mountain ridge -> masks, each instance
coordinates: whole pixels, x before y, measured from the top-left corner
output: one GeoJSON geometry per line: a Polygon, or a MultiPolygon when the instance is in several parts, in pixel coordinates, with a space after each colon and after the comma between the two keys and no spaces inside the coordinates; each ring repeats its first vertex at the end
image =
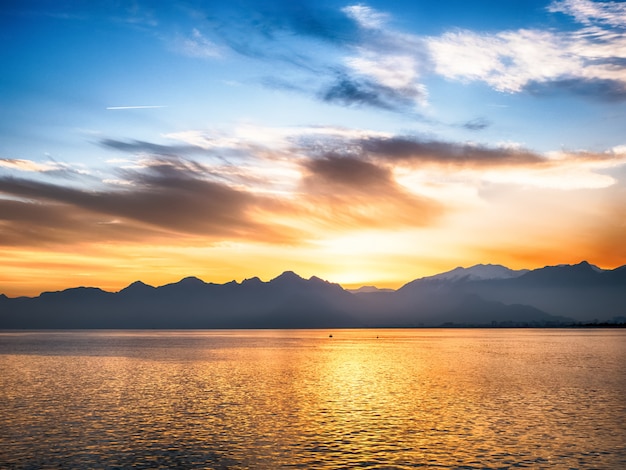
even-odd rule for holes
{"type": "Polygon", "coordinates": [[[583,321],[612,321],[626,316],[626,266],[609,270],[601,269],[584,261],[574,265],[549,266],[532,270],[513,270],[500,265],[481,264],[466,268],[459,267],[447,272],[410,281],[397,290],[372,288],[348,289],[315,276],[306,279],[289,270],[266,282],[257,277],[220,284],[206,282],[194,276],[183,277],[180,281],[155,287],[138,280],[114,293],[94,287],[78,287],[52,292],[43,292],[39,296],[10,298],[0,294],[0,328],[307,328],[389,326],[550,326],[571,324],[583,321]]]}

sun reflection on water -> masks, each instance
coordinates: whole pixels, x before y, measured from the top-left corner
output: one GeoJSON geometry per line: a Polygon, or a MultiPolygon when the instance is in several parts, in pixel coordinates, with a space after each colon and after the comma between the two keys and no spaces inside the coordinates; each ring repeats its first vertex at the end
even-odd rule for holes
{"type": "Polygon", "coordinates": [[[354,468],[413,468],[417,466],[453,468],[551,467],[616,468],[626,463],[626,407],[624,403],[626,343],[623,332],[575,332],[471,330],[352,330],[326,331],[276,331],[40,333],[22,336],[0,333],[0,466],[19,468],[61,467],[212,468],[354,468]]]}

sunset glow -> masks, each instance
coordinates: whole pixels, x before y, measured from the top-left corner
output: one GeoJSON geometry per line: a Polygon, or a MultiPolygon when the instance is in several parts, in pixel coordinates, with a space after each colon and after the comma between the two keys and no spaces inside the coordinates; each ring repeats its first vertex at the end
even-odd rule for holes
{"type": "Polygon", "coordinates": [[[114,292],[139,279],[156,287],[191,275],[216,284],[258,276],[266,281],[289,269],[306,278],[314,275],[350,287],[369,285],[395,288],[415,278],[478,263],[495,263],[518,269],[586,260],[605,269],[626,263],[626,3],[584,0],[393,2],[174,2],[168,6],[146,2],[43,2],[28,0],[0,6],[3,72],[0,117],[0,293],[12,297],[78,286],[97,286],[114,292]]]}

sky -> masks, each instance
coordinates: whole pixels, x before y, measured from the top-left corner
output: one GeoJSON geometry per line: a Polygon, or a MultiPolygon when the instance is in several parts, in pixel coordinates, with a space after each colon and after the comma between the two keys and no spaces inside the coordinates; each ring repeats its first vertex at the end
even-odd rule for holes
{"type": "Polygon", "coordinates": [[[626,2],[581,0],[464,0],[371,2],[329,1],[45,1],[19,0],[0,4],[0,267],[0,292],[12,297],[78,286],[97,286],[114,292],[139,279],[156,287],[191,275],[216,284],[258,276],[266,281],[289,269],[304,277],[317,276],[350,287],[369,285],[396,288],[415,278],[481,263],[502,264],[515,269],[588,261],[608,270],[626,262],[626,2]]]}

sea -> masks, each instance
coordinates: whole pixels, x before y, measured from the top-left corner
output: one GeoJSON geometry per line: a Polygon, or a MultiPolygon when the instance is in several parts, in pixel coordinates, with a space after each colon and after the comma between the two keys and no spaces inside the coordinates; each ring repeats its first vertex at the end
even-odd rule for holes
{"type": "Polygon", "coordinates": [[[626,469],[626,329],[415,329],[104,331],[0,331],[0,469],[271,469],[292,468],[314,469],[365,468],[388,469],[438,468],[443,469],[626,469]]]}

